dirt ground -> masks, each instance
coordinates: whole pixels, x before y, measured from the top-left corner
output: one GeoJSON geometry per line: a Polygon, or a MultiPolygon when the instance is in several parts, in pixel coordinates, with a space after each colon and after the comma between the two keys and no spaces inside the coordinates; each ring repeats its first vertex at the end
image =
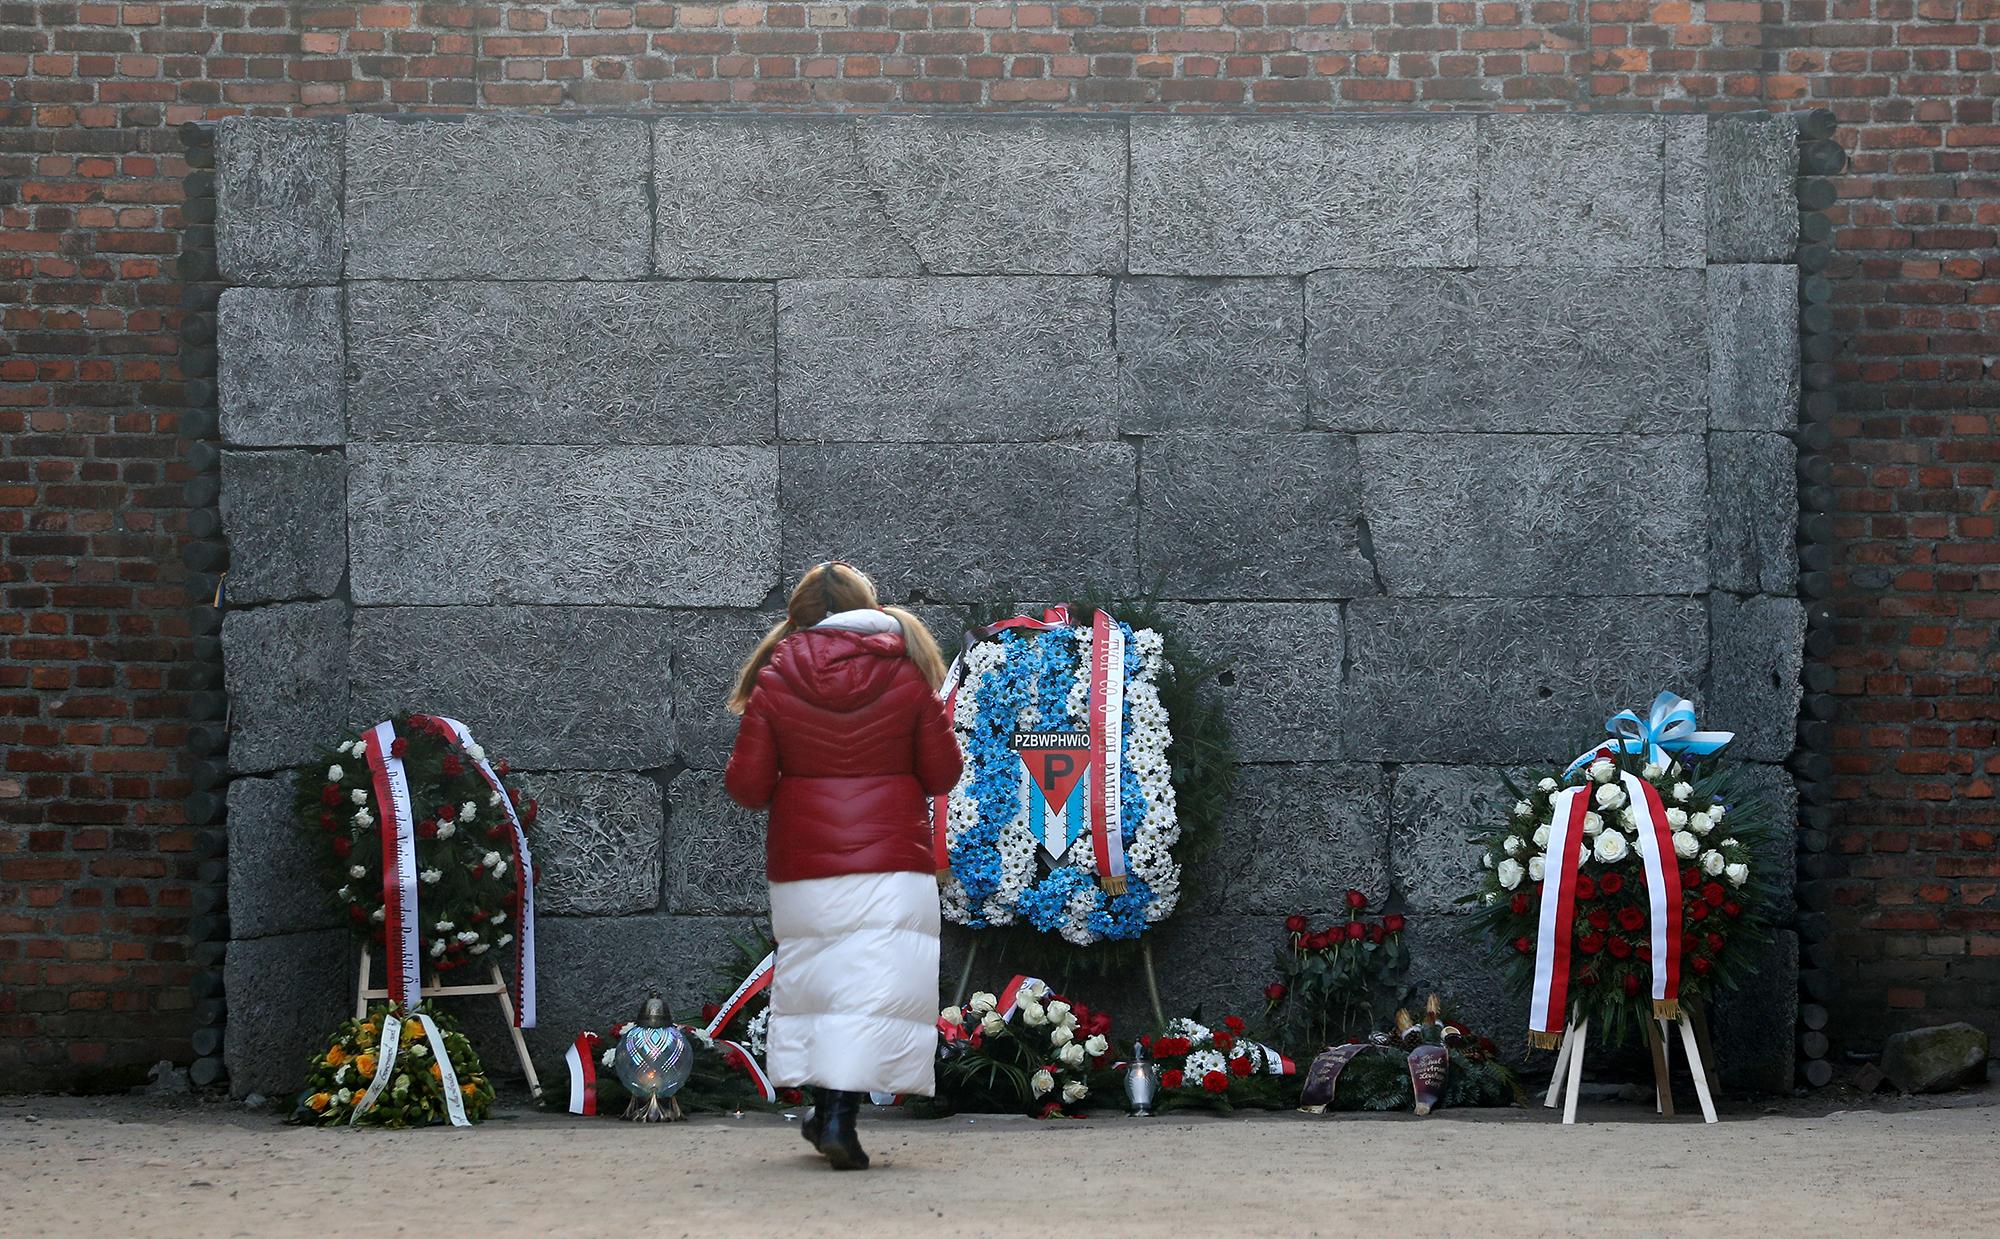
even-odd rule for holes
{"type": "Polygon", "coordinates": [[[945,1236],[1258,1235],[1594,1236],[1993,1235],[2000,1232],[2000,1101],[1989,1091],[1926,1104],[1892,1103],[1842,1110],[1836,1097],[1727,1110],[1721,1125],[1655,1119],[1649,1106],[1593,1101],[1575,1129],[1560,1128],[1552,1111],[1442,1112],[1432,1118],[1275,1115],[1038,1123],[1010,1117],[922,1121],[874,1112],[863,1129],[876,1169],[839,1176],[823,1167],[785,1116],[758,1114],[651,1128],[510,1109],[475,1130],[384,1133],[292,1129],[226,1102],[51,1098],[0,1098],[0,1232],[10,1236],[557,1235],[945,1236]]]}

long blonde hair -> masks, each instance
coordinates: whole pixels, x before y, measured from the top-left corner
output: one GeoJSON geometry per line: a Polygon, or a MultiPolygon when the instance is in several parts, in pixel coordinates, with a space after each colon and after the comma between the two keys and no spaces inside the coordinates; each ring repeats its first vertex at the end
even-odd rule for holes
{"type": "Polygon", "coordinates": [[[842,561],[827,561],[807,571],[790,594],[786,618],[767,632],[738,671],[727,708],[731,713],[741,715],[747,707],[759,673],[766,666],[779,643],[793,633],[814,627],[828,616],[849,610],[878,609],[896,619],[901,627],[907,655],[934,691],[942,684],[946,671],[940,648],[922,620],[904,608],[880,605],[872,582],[863,572],[842,561]]]}

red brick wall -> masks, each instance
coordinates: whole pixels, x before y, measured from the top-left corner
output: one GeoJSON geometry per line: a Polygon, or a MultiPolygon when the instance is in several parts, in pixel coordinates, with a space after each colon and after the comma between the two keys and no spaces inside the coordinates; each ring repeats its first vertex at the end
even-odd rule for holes
{"type": "Polygon", "coordinates": [[[1996,539],[1992,482],[2000,341],[2000,127],[1994,120],[2000,0],[1262,4],[654,4],[0,3],[0,743],[0,1084],[44,1083],[187,1052],[185,924],[195,870],[180,815],[188,692],[206,686],[190,650],[178,557],[184,442],[177,437],[181,147],[170,125],[243,111],[600,107],[1242,109],[1407,108],[1693,109],[1831,106],[1853,158],[1836,211],[1839,432],[1833,481],[1844,560],[1833,577],[1839,623],[1835,866],[1807,895],[1832,915],[1842,950],[1835,1029],[1865,1048],[1889,1027],[1963,1015],[2000,1028],[2000,852],[1994,851],[1996,539]]]}

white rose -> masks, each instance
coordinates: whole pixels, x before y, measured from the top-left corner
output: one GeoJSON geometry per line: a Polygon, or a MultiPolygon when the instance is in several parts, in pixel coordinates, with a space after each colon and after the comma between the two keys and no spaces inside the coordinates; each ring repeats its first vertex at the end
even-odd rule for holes
{"type": "Polygon", "coordinates": [[[514,937],[510,932],[509,934],[502,934],[497,940],[497,944],[503,947],[513,943],[514,937]]]}
{"type": "Polygon", "coordinates": [[[503,910],[492,913],[489,919],[492,924],[496,926],[503,922],[507,919],[507,913],[503,910]]]}
{"type": "Polygon", "coordinates": [[[1109,1046],[1108,1040],[1103,1035],[1093,1035],[1085,1041],[1084,1046],[1087,1054],[1094,1058],[1103,1056],[1108,1052],[1109,1046]]]}
{"type": "Polygon", "coordinates": [[[1550,836],[1549,826],[1541,825],[1535,832],[1532,838],[1533,845],[1539,849],[1546,849],[1550,836]]]}
{"type": "Polygon", "coordinates": [[[470,823],[476,816],[477,811],[475,803],[469,800],[462,803],[457,814],[457,821],[470,823]]]}
{"type": "Polygon", "coordinates": [[[1491,854],[1483,854],[1481,858],[1481,863],[1483,868],[1490,870],[1494,869],[1496,864],[1496,858],[1491,854]]]}
{"type": "Polygon", "coordinates": [[[338,1103],[345,1104],[352,1100],[353,1094],[350,1089],[342,1088],[336,1095],[334,1100],[338,1103]]]}
{"type": "Polygon", "coordinates": [[[1074,1040],[1074,1033],[1069,1027],[1059,1025],[1052,1030],[1050,1037],[1052,1046],[1061,1047],[1067,1045],[1074,1040]]]}
{"type": "Polygon", "coordinates": [[[1513,815],[1518,818],[1527,818],[1533,816],[1533,805],[1528,801],[1522,800],[1516,802],[1513,808],[1513,815]]]}
{"type": "Polygon", "coordinates": [[[1617,809],[1626,802],[1626,797],[1622,788],[1616,785],[1606,784],[1597,788],[1593,798],[1596,805],[1603,809],[1617,809]]]}
{"type": "Polygon", "coordinates": [[[1607,759],[1599,759],[1591,764],[1587,770],[1588,777],[1593,781],[1602,784],[1609,784],[1617,775],[1616,765],[1607,759]]]}
{"type": "Polygon", "coordinates": [[[614,1064],[616,1052],[616,1046],[606,1050],[601,1057],[601,1065],[606,1068],[611,1068],[614,1064]]]}
{"type": "Polygon", "coordinates": [[[1503,842],[1503,849],[1509,856],[1518,856],[1524,851],[1526,846],[1522,839],[1517,836],[1509,835],[1503,842]]]}
{"type": "Polygon", "coordinates": [[[958,1006],[950,1006],[942,1010],[941,1018],[953,1024],[964,1024],[964,1010],[958,1006]]]}
{"type": "Polygon", "coordinates": [[[425,869],[419,873],[420,881],[426,884],[434,884],[441,879],[442,875],[441,871],[436,869],[425,869]]]}
{"type": "Polygon", "coordinates": [[[1603,828],[1603,818],[1595,812],[1588,812],[1584,815],[1583,828],[1586,836],[1596,836],[1603,828]]]}
{"type": "Polygon", "coordinates": [[[1596,836],[1593,846],[1594,855],[1600,863],[1611,864],[1623,859],[1628,854],[1629,846],[1623,835],[1615,831],[1604,831],[1596,836]]]}
{"type": "Polygon", "coordinates": [[[1044,1026],[1049,1022],[1046,1009],[1041,1003],[1030,1000],[1021,1005],[1020,1010],[1024,1023],[1030,1026],[1044,1026]]]}
{"type": "Polygon", "coordinates": [[[1066,1102],[1074,1103],[1082,1100],[1089,1094],[1088,1086],[1081,1081],[1070,1081],[1063,1087],[1063,1097],[1066,1102]]]}
{"type": "Polygon", "coordinates": [[[1671,789],[1671,794],[1674,799],[1681,801],[1687,801],[1693,794],[1692,786],[1683,780],[1674,784],[1671,789]]]}
{"type": "Polygon", "coordinates": [[[480,955],[486,953],[489,948],[489,944],[483,943],[479,943],[472,946],[469,953],[473,955],[480,955]]]}
{"type": "Polygon", "coordinates": [[[508,866],[506,862],[503,862],[494,866],[492,870],[492,876],[497,879],[503,876],[507,870],[508,866]]]}
{"type": "Polygon", "coordinates": [[[1073,1068],[1082,1066],[1086,1060],[1086,1056],[1083,1046],[1073,1043],[1061,1047],[1056,1056],[1065,1064],[1073,1068]]]}
{"type": "Polygon", "coordinates": [[[374,824],[374,820],[371,814],[365,808],[356,810],[351,820],[356,827],[366,829],[374,824]]]}
{"type": "Polygon", "coordinates": [[[336,893],[338,898],[347,901],[352,901],[354,897],[349,886],[342,886],[336,893]]]}
{"type": "Polygon", "coordinates": [[[489,794],[488,801],[489,807],[498,807],[503,803],[504,797],[500,792],[495,791],[489,794]]]}
{"type": "Polygon", "coordinates": [[[343,779],[345,772],[342,766],[335,764],[328,768],[326,777],[328,782],[332,782],[337,783],[343,779]]]}
{"type": "Polygon", "coordinates": [[[1538,855],[1531,858],[1528,864],[1527,875],[1530,880],[1538,882],[1543,880],[1545,872],[1545,860],[1543,856],[1538,855]]]}
{"type": "Polygon", "coordinates": [[[420,1058],[429,1055],[428,1047],[420,1041],[413,1044],[410,1050],[411,1056],[420,1058]]]}
{"type": "Polygon", "coordinates": [[[996,1011],[988,1010],[983,1015],[980,1022],[982,1030],[988,1035],[996,1035],[1005,1030],[1006,1022],[996,1011]]]}
{"type": "Polygon", "coordinates": [[[1031,1084],[1034,1096],[1038,1098],[1046,1094],[1053,1089],[1055,1081],[1053,1076],[1046,1068],[1035,1072],[1031,1080],[1031,1084]]]}
{"type": "Polygon", "coordinates": [[[496,852],[490,851],[484,854],[484,855],[479,863],[489,868],[499,865],[502,860],[501,856],[496,852]]]}
{"type": "Polygon", "coordinates": [[[1705,874],[1713,877],[1723,873],[1727,862],[1720,851],[1711,850],[1702,855],[1701,866],[1705,874]]]}
{"type": "Polygon", "coordinates": [[[1482,897],[1482,903],[1487,906],[1493,906],[1499,902],[1499,897],[1497,893],[1489,891],[1484,893],[1482,897]]]}
{"type": "Polygon", "coordinates": [[[1673,834],[1673,843],[1675,854],[1682,859],[1692,859],[1700,850],[1699,840],[1692,834],[1684,831],[1673,834]]]}
{"type": "Polygon", "coordinates": [[[366,876],[367,871],[365,867],[360,865],[354,865],[349,868],[350,877],[357,878],[361,878],[366,876]]]}
{"type": "Polygon", "coordinates": [[[1684,829],[1688,822],[1688,816],[1684,809],[1676,808],[1668,808],[1665,815],[1668,823],[1671,828],[1677,831],[1684,829]]]}
{"type": "Polygon", "coordinates": [[[1067,1002],[1057,1000],[1046,1005],[1046,1010],[1051,1022],[1059,1025],[1066,1023],[1072,1008],[1067,1002]]]}
{"type": "Polygon", "coordinates": [[[439,821],[436,837],[441,840],[451,839],[456,834],[456,826],[448,821],[439,821]]]}
{"type": "Polygon", "coordinates": [[[477,941],[479,936],[476,932],[470,931],[461,931],[455,935],[457,941],[468,945],[477,941]]]}
{"type": "Polygon", "coordinates": [[[1696,813],[1689,818],[1689,826],[1696,834],[1705,836],[1713,829],[1714,821],[1711,815],[1707,813],[1696,813]]]}
{"type": "Polygon", "coordinates": [[[1019,991],[1019,995],[1028,998],[1039,1000],[1050,992],[1048,986],[1039,979],[1031,978],[1026,980],[1019,991]]]}
{"type": "Polygon", "coordinates": [[[358,806],[367,804],[368,796],[365,789],[357,787],[351,790],[350,795],[351,802],[358,806]]]}
{"type": "Polygon", "coordinates": [[[371,919],[376,922],[385,922],[386,917],[384,908],[378,908],[374,910],[371,919]]]}
{"type": "Polygon", "coordinates": [[[445,953],[446,945],[443,940],[433,940],[428,951],[429,955],[434,958],[440,957],[445,953]]]}
{"type": "Polygon", "coordinates": [[[434,931],[440,933],[450,933],[454,931],[456,927],[454,922],[447,920],[441,920],[433,924],[434,931]]]}
{"type": "Polygon", "coordinates": [[[1641,776],[1649,781],[1658,779],[1665,773],[1663,768],[1656,763],[1648,762],[1642,767],[1641,776]]]}
{"type": "Polygon", "coordinates": [[[1496,873],[1499,882],[1503,889],[1513,890],[1518,887],[1525,873],[1523,866],[1518,862],[1510,858],[1499,863],[1496,873]]]}
{"type": "Polygon", "coordinates": [[[1749,868],[1747,864],[1737,863],[1725,866],[1724,873],[1727,879],[1733,886],[1740,887],[1746,883],[1749,875],[1749,868]]]}
{"type": "Polygon", "coordinates": [[[1538,782],[1537,787],[1541,792],[1550,793],[1556,791],[1558,787],[1557,781],[1551,777],[1544,777],[1538,782]]]}

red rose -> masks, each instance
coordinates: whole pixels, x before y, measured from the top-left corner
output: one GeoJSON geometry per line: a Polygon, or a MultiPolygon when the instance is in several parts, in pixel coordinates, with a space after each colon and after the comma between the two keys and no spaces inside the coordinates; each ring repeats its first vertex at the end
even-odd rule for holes
{"type": "Polygon", "coordinates": [[[1239,1077],[1248,1077],[1251,1073],[1251,1062],[1247,1056],[1230,1059],[1229,1072],[1239,1077]]]}
{"type": "Polygon", "coordinates": [[[1306,931],[1308,924],[1307,918],[1302,915],[1293,914],[1286,919],[1285,926],[1288,932],[1294,936],[1301,935],[1306,931]]]}
{"type": "Polygon", "coordinates": [[[1202,1083],[1204,1089],[1209,1093],[1218,1094],[1226,1092],[1229,1083],[1227,1075],[1220,1071],[1210,1071],[1205,1076],[1202,1083]]]}
{"type": "Polygon", "coordinates": [[[340,789],[335,783],[327,783],[323,788],[320,797],[324,805],[331,807],[339,804],[341,799],[340,789]]]}
{"type": "Polygon", "coordinates": [[[1644,926],[1646,919],[1645,915],[1638,907],[1629,905],[1620,909],[1617,915],[1619,926],[1626,931],[1635,931],[1644,926]]]}
{"type": "Polygon", "coordinates": [[[482,923],[489,919],[489,915],[484,909],[479,909],[472,912],[470,919],[475,923],[482,923]]]}
{"type": "Polygon", "coordinates": [[[1524,935],[1517,938],[1514,943],[1515,949],[1522,954],[1531,954],[1534,948],[1534,940],[1524,935]]]}
{"type": "Polygon", "coordinates": [[[1622,889],[1623,883],[1622,876],[1615,872],[1607,872],[1598,879],[1598,888],[1603,895],[1615,895],[1622,889]]]}
{"type": "Polygon", "coordinates": [[[1176,1090],[1182,1087],[1184,1079],[1183,1072],[1177,1069],[1173,1069],[1162,1072],[1160,1078],[1160,1084],[1163,1089],[1176,1090]]]}
{"type": "Polygon", "coordinates": [[[1608,910],[1602,907],[1598,907],[1590,910],[1587,916],[1588,923],[1595,929],[1602,931],[1608,929],[1610,925],[1611,916],[1608,910]]]}
{"type": "Polygon", "coordinates": [[[1632,947],[1629,941],[1621,937],[1612,936],[1607,939],[1606,948],[1613,957],[1619,959],[1628,958],[1632,952],[1632,947]]]}
{"type": "Polygon", "coordinates": [[[1332,943],[1334,930],[1329,929],[1308,935],[1304,941],[1307,950],[1319,951],[1327,949],[1332,943]]]}
{"type": "Polygon", "coordinates": [[[1236,1043],[1234,1035],[1226,1031],[1216,1031],[1211,1038],[1214,1048],[1225,1053],[1232,1049],[1236,1043]]]}
{"type": "Polygon", "coordinates": [[[1724,889],[1720,884],[1709,882],[1703,886],[1701,893],[1703,900],[1712,907],[1718,907],[1725,901],[1726,895],[1724,889]]]}
{"type": "Polygon", "coordinates": [[[445,776],[455,778],[463,773],[464,766],[455,753],[447,752],[441,761],[441,769],[445,776]]]}
{"type": "Polygon", "coordinates": [[[1586,987],[1594,986],[1597,982],[1597,975],[1593,972],[1586,972],[1577,976],[1574,980],[1574,984],[1580,987],[1586,987]]]}
{"type": "Polygon", "coordinates": [[[416,824],[415,832],[420,839],[434,839],[438,833],[438,823],[434,820],[427,819],[416,824]]]}
{"type": "Polygon", "coordinates": [[[797,1105],[802,1103],[803,1095],[800,1090],[794,1088],[778,1089],[778,1097],[781,1103],[787,1105],[797,1105]]]}
{"type": "Polygon", "coordinates": [[[538,801],[530,797],[525,803],[522,812],[522,818],[524,826],[532,826],[538,818],[539,808],[538,801]]]}
{"type": "Polygon", "coordinates": [[[325,831],[332,832],[338,829],[336,820],[330,812],[322,811],[319,819],[321,828],[325,831]]]}
{"type": "Polygon", "coordinates": [[[331,842],[332,849],[337,858],[343,859],[347,858],[351,850],[351,842],[344,836],[336,835],[331,842]]]}
{"type": "Polygon", "coordinates": [[[359,905],[350,905],[348,909],[350,917],[354,922],[361,922],[367,920],[367,914],[359,905]]]}
{"type": "Polygon", "coordinates": [[[1578,874],[1575,884],[1575,896],[1579,899],[1586,900],[1594,898],[1597,892],[1596,883],[1586,874],[1578,874]]]}
{"type": "Polygon", "coordinates": [[[1640,982],[1636,975],[1628,974],[1623,977],[1623,989],[1627,995],[1637,995],[1640,990],[1640,982]]]}
{"type": "Polygon", "coordinates": [[[456,811],[451,805],[440,805],[435,810],[435,816],[443,820],[451,820],[455,817],[456,811]]]}
{"type": "Polygon", "coordinates": [[[1706,918],[1709,910],[1706,904],[1699,902],[1692,902],[1687,905],[1685,910],[1688,917],[1697,922],[1706,918]]]}
{"type": "Polygon", "coordinates": [[[1346,939],[1358,941],[1363,938],[1367,932],[1364,923],[1357,921],[1352,921],[1346,924],[1346,939]]]}
{"type": "Polygon", "coordinates": [[[1245,1022],[1239,1017],[1231,1015],[1224,1017],[1223,1025],[1233,1033],[1241,1033],[1245,1028],[1245,1022]]]}
{"type": "Polygon", "coordinates": [[[1578,948],[1585,954],[1597,954],[1604,948],[1604,938],[1602,934],[1593,932],[1583,935],[1577,939],[1578,948]]]}
{"type": "Polygon", "coordinates": [[[1651,946],[1642,944],[1635,947],[1634,949],[1635,957],[1642,961],[1650,962],[1652,958],[1651,946]]]}
{"type": "Polygon", "coordinates": [[[1723,905],[1722,910],[1727,917],[1734,919],[1740,916],[1742,907],[1733,901],[1729,901],[1723,905]]]}
{"type": "Polygon", "coordinates": [[[508,788],[507,793],[509,800],[518,808],[521,802],[521,797],[518,789],[508,788]]]}
{"type": "Polygon", "coordinates": [[[1288,990],[1284,983],[1274,982],[1265,987],[1265,996],[1268,1002],[1274,1003],[1281,1001],[1286,997],[1288,990]]]}
{"type": "Polygon", "coordinates": [[[1388,914],[1383,921],[1383,926],[1387,933],[1399,933],[1403,931],[1406,923],[1403,914],[1388,914]]]}
{"type": "Polygon", "coordinates": [[[1112,1021],[1110,1016],[1100,1012],[1092,1015],[1088,1030],[1094,1035],[1107,1035],[1112,1027],[1112,1021]]]}
{"type": "Polygon", "coordinates": [[[1692,955],[1697,948],[1697,938],[1691,933],[1685,933],[1682,939],[1682,953],[1685,955],[1692,955]]]}
{"type": "Polygon", "coordinates": [[[705,1025],[715,1017],[720,1011],[719,1005],[713,1002],[707,1002],[702,1005],[701,1012],[701,1019],[705,1025]]]}
{"type": "Polygon", "coordinates": [[[1358,911],[1366,907],[1367,899],[1359,890],[1351,889],[1346,892],[1345,900],[1347,907],[1358,911]]]}
{"type": "Polygon", "coordinates": [[[1149,1035],[1141,1035],[1138,1039],[1139,1044],[1151,1052],[1154,1047],[1154,1039],[1149,1035]]]}
{"type": "Polygon", "coordinates": [[[393,741],[391,748],[391,755],[399,758],[405,755],[407,748],[407,744],[405,739],[400,736],[393,741]]]}
{"type": "Polygon", "coordinates": [[[1700,884],[1702,877],[1699,867],[1692,866],[1682,871],[1681,877],[1683,889],[1696,887],[1700,884]]]}
{"type": "Polygon", "coordinates": [[[1721,934],[1710,932],[1705,937],[1707,948],[1711,953],[1718,953],[1723,948],[1725,941],[1721,934]]]}
{"type": "Polygon", "coordinates": [[[484,875],[485,869],[484,864],[476,864],[470,868],[470,876],[476,879],[484,875]]]}
{"type": "Polygon", "coordinates": [[[506,759],[502,759],[493,765],[498,777],[505,778],[511,773],[510,763],[506,759]]]}
{"type": "Polygon", "coordinates": [[[1370,924],[1368,928],[1368,941],[1374,944],[1381,944],[1385,939],[1386,933],[1381,924],[1370,924]]]}
{"type": "Polygon", "coordinates": [[[1531,904],[1529,895],[1525,892],[1516,892],[1510,902],[1510,907],[1513,914],[1519,916],[1525,915],[1529,912],[1531,904]]]}
{"type": "Polygon", "coordinates": [[[496,824],[485,831],[485,837],[491,840],[496,840],[502,837],[506,832],[506,828],[500,824],[496,824]]]}
{"type": "Polygon", "coordinates": [[[1711,961],[1705,957],[1697,956],[1692,962],[1693,969],[1697,974],[1704,975],[1710,971],[1712,966],[1711,961]]]}

